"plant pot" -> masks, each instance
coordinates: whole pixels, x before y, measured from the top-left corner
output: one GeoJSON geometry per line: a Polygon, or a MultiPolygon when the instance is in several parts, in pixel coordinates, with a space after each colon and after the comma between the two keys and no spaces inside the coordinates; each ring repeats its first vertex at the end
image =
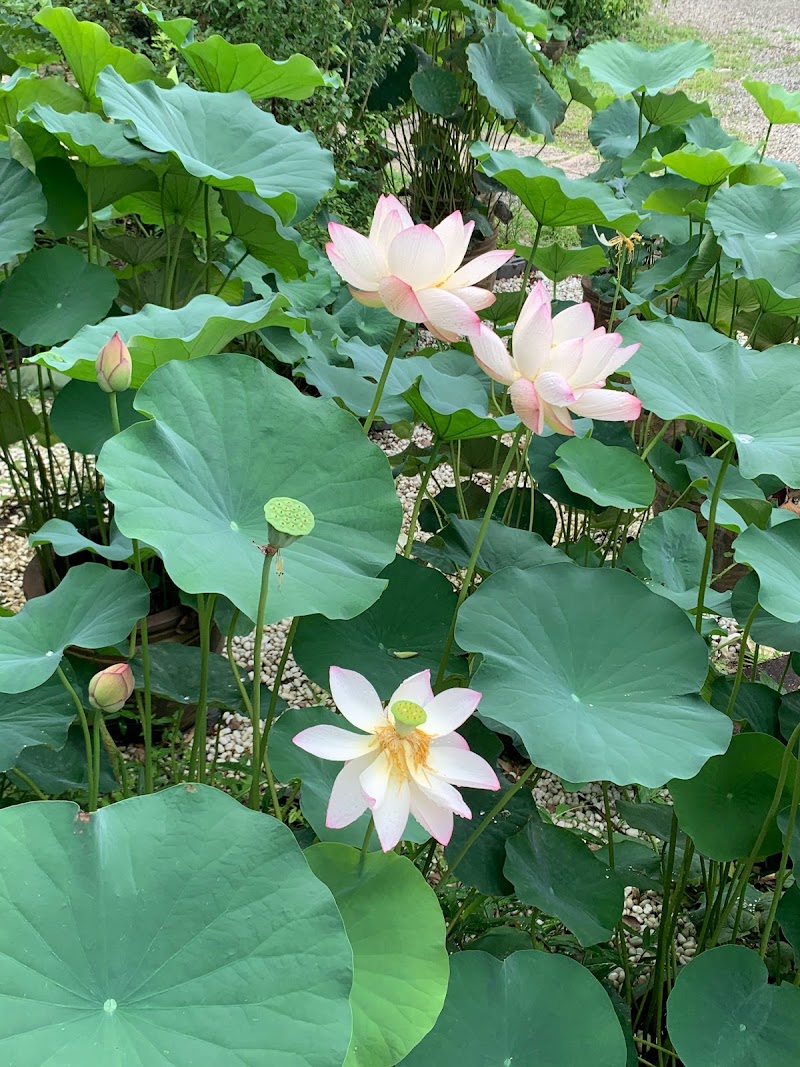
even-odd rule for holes
{"type": "Polygon", "coordinates": [[[593,287],[593,276],[584,274],[581,278],[581,284],[584,301],[590,303],[595,320],[596,326],[610,329],[613,303],[607,302],[599,292],[593,287]]]}

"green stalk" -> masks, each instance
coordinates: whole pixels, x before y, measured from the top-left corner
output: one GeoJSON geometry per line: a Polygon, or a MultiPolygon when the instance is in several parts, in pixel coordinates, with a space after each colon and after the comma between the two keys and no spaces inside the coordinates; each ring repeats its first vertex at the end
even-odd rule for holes
{"type": "Polygon", "coordinates": [[[528,294],[527,292],[530,276],[534,263],[534,259],[539,246],[543,227],[542,223],[537,221],[537,225],[533,244],[525,268],[522,280],[520,292],[520,299],[518,309],[518,313],[522,309],[528,294]]]}
{"type": "Polygon", "coordinates": [[[108,394],[111,418],[113,430],[115,435],[121,433],[120,421],[119,417],[117,396],[116,392],[113,391],[108,394]]]}
{"type": "Polygon", "coordinates": [[[233,639],[235,635],[235,629],[240,613],[237,607],[233,612],[230,624],[226,638],[226,653],[243,705],[247,711],[248,715],[252,715],[252,706],[250,698],[241,676],[238,665],[235,660],[233,650],[233,639]]]}
{"type": "Polygon", "coordinates": [[[726,711],[727,716],[732,717],[743,677],[744,671],[744,664],[746,655],[747,641],[756,616],[760,608],[760,604],[756,601],[748,617],[742,634],[736,672],[732,689],[726,711]]]}
{"type": "Polygon", "coordinates": [[[364,868],[372,835],[375,827],[373,816],[370,816],[360,853],[359,866],[359,874],[363,873],[364,868]]]}
{"type": "Polygon", "coordinates": [[[769,121],[765,138],[759,158],[759,163],[763,161],[767,147],[773,127],[773,123],[769,121]]]}
{"type": "Polygon", "coordinates": [[[710,501],[707,525],[705,550],[700,579],[696,616],[695,628],[698,633],[702,632],[705,593],[711,568],[711,564],[713,556],[713,546],[716,523],[716,514],[726,473],[735,451],[735,444],[731,441],[726,447],[710,501]]]}
{"type": "Polygon", "coordinates": [[[761,957],[765,958],[770,936],[786,878],[790,847],[792,843],[798,808],[800,804],[800,758],[795,769],[791,802],[786,830],[783,836],[783,845],[770,908],[763,932],[759,950],[761,957]]]}
{"type": "Polygon", "coordinates": [[[35,784],[30,778],[16,767],[11,770],[17,777],[21,779],[27,788],[40,800],[46,801],[49,799],[35,784]]]}
{"type": "Polygon", "coordinates": [[[279,691],[285,669],[299,622],[299,617],[294,617],[290,625],[276,672],[267,714],[261,735],[260,750],[260,766],[264,766],[267,776],[275,817],[283,822],[283,810],[278,801],[274,778],[268,757],[269,735],[275,717],[279,695],[279,691]]]}
{"type": "MultiPolygon", "coordinates": [[[[146,616],[138,623],[144,685],[142,722],[144,749],[144,776],[146,793],[152,793],[154,788],[152,732],[152,717],[151,666],[149,652],[149,638],[147,618],[146,616]]],[[[143,572],[139,540],[132,539],[133,546],[134,566],[137,574],[143,577],[143,572]]],[[[116,393],[110,393],[110,397],[116,397],[116,393]]],[[[136,629],[135,625],[133,635],[135,641],[136,629]]]]}
{"type": "Polygon", "coordinates": [[[532,783],[531,788],[542,774],[542,770],[531,764],[526,770],[487,813],[481,822],[472,833],[451,862],[446,873],[441,879],[437,892],[443,891],[446,883],[449,880],[474,844],[494,819],[530,778],[536,775],[532,783]]]}
{"type": "Polygon", "coordinates": [[[526,429],[523,425],[516,432],[511,446],[492,490],[461,586],[436,679],[436,686],[442,682],[453,646],[458,613],[467,595],[475,572],[480,551],[498,499],[502,491],[503,484],[518,449],[519,441],[526,429]]]}
{"type": "Polygon", "coordinates": [[[410,558],[413,547],[414,537],[421,508],[428,484],[436,464],[438,449],[438,441],[435,436],[431,444],[431,452],[428,463],[423,471],[418,492],[414,504],[410,520],[408,534],[404,550],[404,557],[410,558]]]}
{"type": "MultiPolygon", "coordinates": [[[[716,943],[730,913],[733,903],[744,891],[769,829],[778,812],[788,774],[791,753],[800,738],[800,723],[792,733],[785,749],[773,799],[758,836],[740,869],[734,887],[721,911],[712,940],[716,943]]],[[[787,835],[785,841],[791,840],[787,835]]]]}
{"type": "Polygon", "coordinates": [[[207,599],[203,594],[198,594],[197,609],[200,627],[200,640],[201,662],[199,694],[195,720],[194,736],[189,771],[190,780],[205,782],[206,755],[208,673],[210,654],[210,637],[216,594],[210,594],[207,599]]]}
{"type": "Polygon", "coordinates": [[[405,320],[400,319],[398,323],[398,327],[386,358],[380,378],[376,388],[376,393],[364,426],[364,433],[368,434],[375,420],[392,364],[399,348],[406,328],[405,320]]]}
{"type": "Polygon", "coordinates": [[[88,799],[88,809],[91,813],[97,809],[96,796],[93,792],[93,768],[94,764],[91,734],[85,710],[80,698],[59,664],[56,673],[59,679],[70,696],[77,711],[83,732],[87,765],[87,778],[89,794],[88,799]]]}
{"type": "MultiPolygon", "coordinates": [[[[270,575],[274,550],[268,547],[264,555],[259,598],[254,636],[254,668],[251,703],[252,747],[252,770],[249,797],[249,805],[254,810],[260,810],[260,779],[261,723],[260,716],[261,692],[262,644],[270,575]]],[[[280,807],[272,786],[272,801],[276,812],[280,807]]]]}

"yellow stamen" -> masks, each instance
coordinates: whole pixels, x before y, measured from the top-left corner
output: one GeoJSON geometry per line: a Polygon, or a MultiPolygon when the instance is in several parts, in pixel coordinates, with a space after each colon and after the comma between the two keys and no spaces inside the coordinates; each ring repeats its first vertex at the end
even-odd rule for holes
{"type": "Polygon", "coordinates": [[[404,777],[410,776],[412,769],[427,765],[430,746],[430,738],[418,729],[413,729],[403,737],[393,725],[387,725],[377,730],[375,735],[378,745],[389,761],[391,769],[404,777]]]}

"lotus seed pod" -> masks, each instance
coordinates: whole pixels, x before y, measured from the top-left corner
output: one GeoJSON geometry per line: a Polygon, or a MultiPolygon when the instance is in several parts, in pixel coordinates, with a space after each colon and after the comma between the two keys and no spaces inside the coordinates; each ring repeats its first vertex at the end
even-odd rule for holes
{"type": "Polygon", "coordinates": [[[125,391],[130,387],[132,374],[132,362],[129,350],[120,336],[119,332],[115,332],[111,339],[101,348],[96,360],[96,371],[97,383],[102,390],[108,393],[125,391]]]}
{"type": "Polygon", "coordinates": [[[135,686],[134,679],[130,666],[126,663],[119,663],[104,669],[93,676],[88,686],[89,700],[92,707],[107,713],[112,713],[121,710],[133,692],[135,686]]]}
{"type": "Polygon", "coordinates": [[[273,497],[264,505],[264,512],[267,523],[269,545],[276,549],[285,548],[299,538],[308,535],[314,529],[315,521],[312,512],[306,505],[296,499],[285,497],[273,497]]]}
{"type": "Polygon", "coordinates": [[[422,706],[411,701],[401,700],[392,704],[390,709],[395,721],[395,729],[398,734],[405,736],[427,721],[427,715],[422,706]]]}

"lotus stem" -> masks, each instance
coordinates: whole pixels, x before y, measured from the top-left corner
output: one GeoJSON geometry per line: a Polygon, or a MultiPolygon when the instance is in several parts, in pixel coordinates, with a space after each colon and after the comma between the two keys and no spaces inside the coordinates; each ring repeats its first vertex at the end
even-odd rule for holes
{"type": "Polygon", "coordinates": [[[396,332],[388,353],[381,375],[376,388],[376,392],[371,407],[364,425],[364,434],[368,434],[375,420],[392,364],[399,348],[406,328],[405,320],[400,319],[396,332]]]}

